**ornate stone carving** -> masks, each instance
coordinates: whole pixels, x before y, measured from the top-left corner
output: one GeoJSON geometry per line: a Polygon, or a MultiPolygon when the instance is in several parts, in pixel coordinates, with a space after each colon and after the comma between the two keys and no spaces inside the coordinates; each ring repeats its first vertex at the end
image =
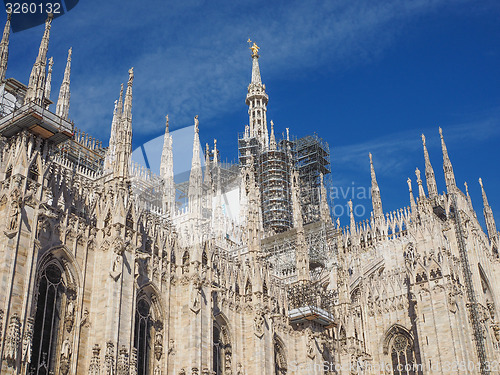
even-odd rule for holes
{"type": "Polygon", "coordinates": [[[196,277],[193,278],[193,281],[191,285],[190,302],[190,308],[194,313],[198,313],[200,311],[201,307],[201,291],[202,283],[200,278],[196,276],[196,277]]]}
{"type": "Polygon", "coordinates": [[[71,349],[71,344],[68,338],[66,338],[63,342],[62,346],[61,347],[60,366],[60,370],[62,375],[67,375],[69,371],[70,365],[70,360],[72,352],[71,349]]]}
{"type": "Polygon", "coordinates": [[[19,346],[21,342],[21,325],[20,320],[16,312],[11,316],[7,330],[4,351],[3,360],[5,360],[9,366],[13,367],[16,363],[19,349],[19,346]]]}
{"type": "Polygon", "coordinates": [[[108,375],[114,375],[115,366],[114,361],[114,345],[112,342],[108,341],[106,344],[106,351],[104,363],[105,363],[105,374],[108,375]]]}
{"type": "Polygon", "coordinates": [[[156,332],[155,336],[154,349],[155,356],[158,362],[159,361],[160,361],[163,351],[163,336],[161,332],[156,332]]]}
{"type": "Polygon", "coordinates": [[[258,309],[254,318],[254,334],[259,338],[263,336],[264,334],[264,326],[265,322],[264,315],[262,309],[258,309]]]}
{"type": "Polygon", "coordinates": [[[132,348],[130,359],[130,375],[137,375],[137,350],[136,348],[132,348]]]}
{"type": "Polygon", "coordinates": [[[500,342],[500,325],[498,324],[494,324],[492,327],[494,334],[494,336],[497,342],[500,342]]]}
{"type": "Polygon", "coordinates": [[[122,346],[119,351],[119,354],[117,362],[117,375],[129,375],[129,359],[128,352],[125,346],[122,346]]]}
{"type": "Polygon", "coordinates": [[[175,341],[172,339],[169,340],[168,353],[170,355],[174,355],[175,353],[175,341]]]}
{"type": "Polygon", "coordinates": [[[65,319],[65,326],[68,333],[71,332],[74,323],[75,315],[75,303],[74,299],[75,297],[73,293],[70,293],[68,296],[66,308],[65,319]]]}
{"type": "Polygon", "coordinates": [[[110,277],[115,281],[117,281],[121,275],[122,271],[123,258],[122,254],[117,254],[115,253],[110,273],[110,277]]]}
{"type": "Polygon", "coordinates": [[[12,198],[11,204],[10,205],[9,220],[7,228],[8,231],[16,231],[18,227],[19,218],[20,214],[20,210],[21,210],[19,197],[15,194],[12,198]]]}
{"type": "Polygon", "coordinates": [[[224,354],[225,359],[224,362],[224,367],[225,371],[224,374],[228,375],[232,375],[232,354],[230,348],[227,348],[224,354]]]}
{"type": "MultiPolygon", "coordinates": [[[[30,363],[31,361],[32,348],[31,347],[32,343],[33,329],[34,318],[28,317],[26,322],[25,331],[23,339],[22,350],[22,361],[25,363],[30,363]]],[[[1,331],[1,326],[0,328],[0,333],[1,331]]]]}
{"type": "Polygon", "coordinates": [[[150,254],[142,253],[137,252],[135,256],[134,276],[137,278],[141,275],[143,275],[147,276],[148,274],[148,260],[149,260],[151,256],[150,254]]]}
{"type": "Polygon", "coordinates": [[[90,362],[89,371],[89,375],[99,375],[100,373],[100,348],[98,344],[95,344],[93,348],[92,349],[92,356],[90,362]]]}
{"type": "Polygon", "coordinates": [[[81,321],[80,322],[80,327],[86,326],[87,328],[90,327],[89,310],[85,306],[81,321]]]}
{"type": "Polygon", "coordinates": [[[312,333],[309,328],[307,332],[307,336],[306,347],[307,355],[310,359],[314,359],[316,355],[314,347],[315,343],[315,339],[313,333],[312,333]]]}

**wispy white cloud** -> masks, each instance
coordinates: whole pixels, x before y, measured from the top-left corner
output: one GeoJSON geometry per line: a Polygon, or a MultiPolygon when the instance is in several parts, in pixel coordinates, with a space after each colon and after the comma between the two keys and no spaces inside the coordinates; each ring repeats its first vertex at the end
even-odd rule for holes
{"type": "MultiPolygon", "coordinates": [[[[365,142],[337,147],[333,149],[333,161],[335,166],[342,166],[355,174],[360,170],[369,171],[369,162],[368,153],[372,152],[377,175],[401,176],[401,172],[423,160],[423,154],[417,161],[414,155],[422,153],[421,133],[425,134],[428,148],[440,149],[440,138],[438,132],[438,126],[422,128],[420,132],[413,129],[378,137],[365,142]]],[[[479,121],[459,123],[446,126],[443,130],[444,137],[448,148],[453,148],[458,151],[460,146],[466,142],[470,145],[479,144],[488,139],[500,137],[500,128],[498,110],[494,110],[487,118],[479,121]]]]}
{"type": "MultiPolygon", "coordinates": [[[[262,69],[264,81],[271,78],[283,78],[293,75],[300,79],[300,71],[319,69],[343,69],[377,58],[393,41],[408,22],[422,14],[434,11],[450,3],[444,0],[384,1],[305,1],[293,0],[271,4],[262,0],[249,3],[222,1],[205,2],[198,0],[166,5],[160,0],[145,2],[83,2],[70,13],[54,22],[51,49],[58,57],[54,74],[54,88],[58,84],[64,53],[71,43],[74,47],[71,116],[80,127],[97,133],[100,138],[108,134],[113,105],[119,90],[119,83],[127,80],[126,71],[131,66],[135,67],[136,77],[134,88],[134,133],[140,137],[159,135],[162,130],[162,119],[165,113],[170,113],[174,126],[179,127],[190,124],[193,114],[199,114],[202,122],[241,107],[241,99],[250,77],[250,56],[244,43],[249,36],[262,46],[262,69]]],[[[30,64],[18,54],[13,57],[23,64],[30,64]]],[[[32,39],[33,30],[25,34],[32,39]]]]}

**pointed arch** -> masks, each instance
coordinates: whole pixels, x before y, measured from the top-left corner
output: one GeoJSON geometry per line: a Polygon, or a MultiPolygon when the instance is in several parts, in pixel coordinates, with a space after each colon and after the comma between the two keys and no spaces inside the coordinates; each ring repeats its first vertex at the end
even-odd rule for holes
{"type": "Polygon", "coordinates": [[[222,312],[217,315],[213,321],[213,360],[212,369],[216,375],[228,375],[232,373],[232,340],[229,327],[229,321],[225,315],[222,312]]]}
{"type": "Polygon", "coordinates": [[[76,319],[79,292],[81,272],[73,256],[64,245],[45,251],[36,264],[34,298],[32,302],[31,313],[29,318],[33,323],[33,333],[31,345],[32,350],[29,368],[29,374],[46,374],[52,372],[59,373],[61,347],[64,328],[70,333],[76,319]]]}
{"type": "Polygon", "coordinates": [[[285,345],[282,339],[275,333],[273,338],[274,356],[274,375],[283,375],[287,374],[287,359],[285,345]]]}
{"type": "Polygon", "coordinates": [[[399,324],[395,324],[389,328],[384,337],[383,342],[383,353],[389,356],[394,370],[394,374],[403,375],[415,374],[414,368],[416,363],[415,356],[414,340],[409,330],[399,324]]]}
{"type": "Polygon", "coordinates": [[[155,362],[153,353],[157,345],[163,345],[163,333],[164,311],[163,305],[158,288],[153,283],[147,283],[141,287],[137,293],[135,312],[134,330],[133,347],[137,355],[137,359],[135,373],[138,375],[145,375],[150,374],[155,362]]]}

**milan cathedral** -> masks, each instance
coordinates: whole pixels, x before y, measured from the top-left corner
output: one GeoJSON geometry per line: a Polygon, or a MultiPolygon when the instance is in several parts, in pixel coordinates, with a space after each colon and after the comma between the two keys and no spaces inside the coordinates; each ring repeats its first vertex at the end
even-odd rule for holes
{"type": "Polygon", "coordinates": [[[52,18],[48,18],[37,55],[27,85],[6,76],[10,27],[9,14],[0,44],[0,374],[174,375],[335,374],[500,374],[500,289],[499,235],[482,179],[481,184],[486,232],[482,228],[465,184],[465,193],[457,185],[443,132],[439,128],[446,192],[440,193],[423,134],[424,171],[416,169],[414,181],[408,179],[409,205],[395,212],[382,211],[383,188],[379,187],[375,173],[376,157],[370,154],[372,211],[370,219],[357,223],[350,205],[350,225],[342,228],[331,214],[327,194],[330,175],[329,145],[316,135],[296,139],[287,128],[281,139],[276,135],[273,122],[267,120],[268,95],[259,70],[259,46],[251,45],[251,80],[246,94],[249,122],[238,137],[239,161],[231,165],[222,161],[216,144],[200,150],[199,132],[204,128],[195,115],[191,169],[188,182],[174,182],[173,141],[167,116],[159,176],[132,162],[132,106],[134,75],[132,67],[114,105],[110,139],[107,147],[69,120],[72,49],[68,53],[63,80],[55,103],[51,101],[52,58],[47,58],[52,18]]]}

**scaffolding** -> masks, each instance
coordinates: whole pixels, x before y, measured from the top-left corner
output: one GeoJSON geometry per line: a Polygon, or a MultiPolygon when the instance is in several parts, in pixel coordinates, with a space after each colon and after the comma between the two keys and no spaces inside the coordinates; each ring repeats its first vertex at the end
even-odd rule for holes
{"type": "Polygon", "coordinates": [[[251,157],[253,157],[255,171],[258,167],[258,162],[260,151],[261,146],[256,137],[249,137],[245,134],[239,134],[238,137],[239,162],[240,166],[246,166],[251,157]]]}
{"type": "Polygon", "coordinates": [[[309,321],[313,321],[320,324],[331,328],[335,325],[333,312],[334,302],[337,296],[336,290],[328,290],[318,282],[303,281],[287,286],[288,310],[288,316],[291,323],[300,323],[309,321]]]}
{"type": "Polygon", "coordinates": [[[270,229],[277,233],[285,231],[292,227],[293,223],[292,218],[291,195],[290,182],[290,171],[292,162],[286,149],[278,149],[274,150],[267,150],[262,153],[259,158],[259,167],[258,171],[261,197],[263,228],[270,229]]]}
{"type": "Polygon", "coordinates": [[[73,136],[73,124],[69,121],[62,118],[52,113],[45,108],[35,103],[27,103],[0,118],[0,135],[9,138],[18,133],[24,131],[28,131],[54,144],[58,144],[67,140],[73,136]]]}
{"type": "MultiPolygon", "coordinates": [[[[320,220],[320,174],[326,176],[330,174],[330,152],[328,143],[322,139],[316,134],[312,134],[299,139],[295,142],[296,164],[299,174],[301,185],[301,191],[300,196],[304,223],[310,223],[320,220]]],[[[328,177],[324,181],[328,188],[330,181],[328,177]]]]}
{"type": "Polygon", "coordinates": [[[464,277],[467,300],[467,305],[470,315],[473,331],[473,335],[479,362],[480,375],[486,375],[490,373],[490,368],[485,346],[485,338],[481,321],[481,315],[478,309],[478,304],[473,283],[473,277],[468,257],[468,252],[465,243],[461,215],[461,213],[457,205],[456,193],[452,193],[450,196],[451,203],[450,212],[451,216],[454,220],[455,230],[464,277]]]}
{"type": "MultiPolygon", "coordinates": [[[[291,230],[268,237],[261,241],[261,246],[266,258],[273,267],[273,272],[275,276],[283,280],[288,284],[294,283],[297,279],[296,268],[296,229],[291,230]]],[[[333,238],[335,234],[333,227],[322,222],[316,222],[304,226],[305,243],[308,249],[311,278],[315,280],[321,280],[325,277],[325,273],[328,268],[328,263],[336,261],[334,252],[332,248],[333,238]]]]}
{"type": "Polygon", "coordinates": [[[98,174],[102,174],[103,170],[104,160],[107,149],[102,147],[102,142],[90,136],[84,132],[76,128],[74,130],[73,136],[65,142],[58,145],[57,152],[73,163],[77,166],[82,166],[98,174]]]}
{"type": "Polygon", "coordinates": [[[162,212],[162,202],[163,180],[160,176],[156,175],[149,169],[143,167],[136,163],[131,165],[130,174],[131,188],[137,201],[142,207],[151,211],[162,212]]]}

